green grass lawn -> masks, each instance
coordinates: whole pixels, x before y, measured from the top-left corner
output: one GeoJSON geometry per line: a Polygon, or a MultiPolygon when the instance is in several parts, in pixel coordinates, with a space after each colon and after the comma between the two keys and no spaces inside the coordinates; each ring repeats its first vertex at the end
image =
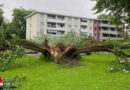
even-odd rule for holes
{"type": "Polygon", "coordinates": [[[130,90],[130,84],[129,86],[130,80],[130,74],[126,74],[118,72],[114,73],[111,73],[107,71],[108,66],[114,58],[114,55],[110,54],[102,53],[96,53],[89,56],[82,56],[82,59],[80,60],[81,66],[69,67],[64,67],[60,65],[57,65],[52,62],[45,62],[36,58],[28,56],[25,56],[24,58],[16,60],[15,64],[10,67],[7,72],[0,72],[0,76],[5,77],[11,77],[15,74],[17,74],[19,76],[25,76],[27,80],[23,81],[22,86],[17,90],[130,90]]]}

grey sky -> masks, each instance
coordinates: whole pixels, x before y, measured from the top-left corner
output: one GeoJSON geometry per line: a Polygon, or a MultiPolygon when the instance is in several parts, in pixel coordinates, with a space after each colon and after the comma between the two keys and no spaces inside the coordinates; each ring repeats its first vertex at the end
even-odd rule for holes
{"type": "Polygon", "coordinates": [[[4,12],[4,16],[8,19],[11,20],[12,16],[11,18],[13,8],[20,7],[22,7],[26,9],[31,9],[29,8],[34,9],[40,11],[41,11],[45,12],[43,11],[49,12],[63,14],[68,15],[81,16],[91,18],[96,18],[96,15],[92,14],[95,13],[91,10],[92,8],[95,4],[95,2],[94,1],[86,0],[0,0],[0,4],[4,4],[4,9],[3,7],[5,14],[4,12]]]}

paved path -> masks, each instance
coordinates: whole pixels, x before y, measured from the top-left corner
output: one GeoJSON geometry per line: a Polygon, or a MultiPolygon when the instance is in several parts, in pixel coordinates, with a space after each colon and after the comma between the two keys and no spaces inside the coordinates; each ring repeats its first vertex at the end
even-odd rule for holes
{"type": "Polygon", "coordinates": [[[31,54],[26,54],[26,55],[34,57],[39,57],[39,54],[37,53],[29,53],[31,54]]]}

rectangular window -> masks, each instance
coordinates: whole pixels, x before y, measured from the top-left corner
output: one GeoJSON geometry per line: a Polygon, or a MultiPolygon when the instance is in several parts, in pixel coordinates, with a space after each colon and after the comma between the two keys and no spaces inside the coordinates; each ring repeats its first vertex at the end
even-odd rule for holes
{"type": "Polygon", "coordinates": [[[66,18],[63,16],[58,16],[58,18],[57,16],[58,20],[64,20],[66,18]]]}
{"type": "Polygon", "coordinates": [[[75,19],[74,22],[75,25],[78,25],[78,19],[75,19]]]}
{"type": "Polygon", "coordinates": [[[48,15],[48,19],[56,19],[56,15],[48,15]]]}
{"type": "Polygon", "coordinates": [[[72,19],[71,17],[68,17],[68,31],[71,31],[72,19]]]}
{"type": "Polygon", "coordinates": [[[90,27],[90,30],[92,30],[92,27],[90,27]]]}
{"type": "Polygon", "coordinates": [[[40,32],[43,32],[44,22],[44,14],[40,14],[40,32]]]}
{"type": "Polygon", "coordinates": [[[56,35],[57,31],[55,30],[47,30],[48,35],[49,34],[56,35]]]}
{"type": "Polygon", "coordinates": [[[74,23],[74,31],[77,32],[78,32],[78,24],[79,26],[78,22],[78,18],[75,18],[74,23]]]}
{"type": "Polygon", "coordinates": [[[87,22],[87,19],[85,18],[81,18],[81,22],[87,22]]]}
{"type": "Polygon", "coordinates": [[[65,32],[63,31],[57,31],[57,35],[64,35],[65,32]]]}
{"type": "Polygon", "coordinates": [[[44,14],[40,14],[40,18],[41,22],[44,22],[44,14]]]}

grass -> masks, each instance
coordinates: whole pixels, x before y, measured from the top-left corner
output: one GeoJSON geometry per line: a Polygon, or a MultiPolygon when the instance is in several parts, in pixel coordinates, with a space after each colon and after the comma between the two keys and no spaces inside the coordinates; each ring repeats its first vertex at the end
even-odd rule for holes
{"type": "Polygon", "coordinates": [[[125,74],[117,72],[115,73],[111,73],[107,71],[108,66],[111,62],[115,56],[111,54],[103,53],[95,53],[89,56],[82,56],[82,59],[80,60],[81,66],[69,67],[62,67],[61,65],[57,65],[52,62],[45,62],[36,58],[28,56],[25,56],[24,58],[16,60],[15,64],[12,65],[7,72],[0,72],[0,76],[3,77],[10,77],[16,74],[20,76],[25,76],[26,78],[26,79],[22,84],[22,86],[17,90],[129,90],[130,88],[129,81],[130,83],[130,74],[125,74]]]}

